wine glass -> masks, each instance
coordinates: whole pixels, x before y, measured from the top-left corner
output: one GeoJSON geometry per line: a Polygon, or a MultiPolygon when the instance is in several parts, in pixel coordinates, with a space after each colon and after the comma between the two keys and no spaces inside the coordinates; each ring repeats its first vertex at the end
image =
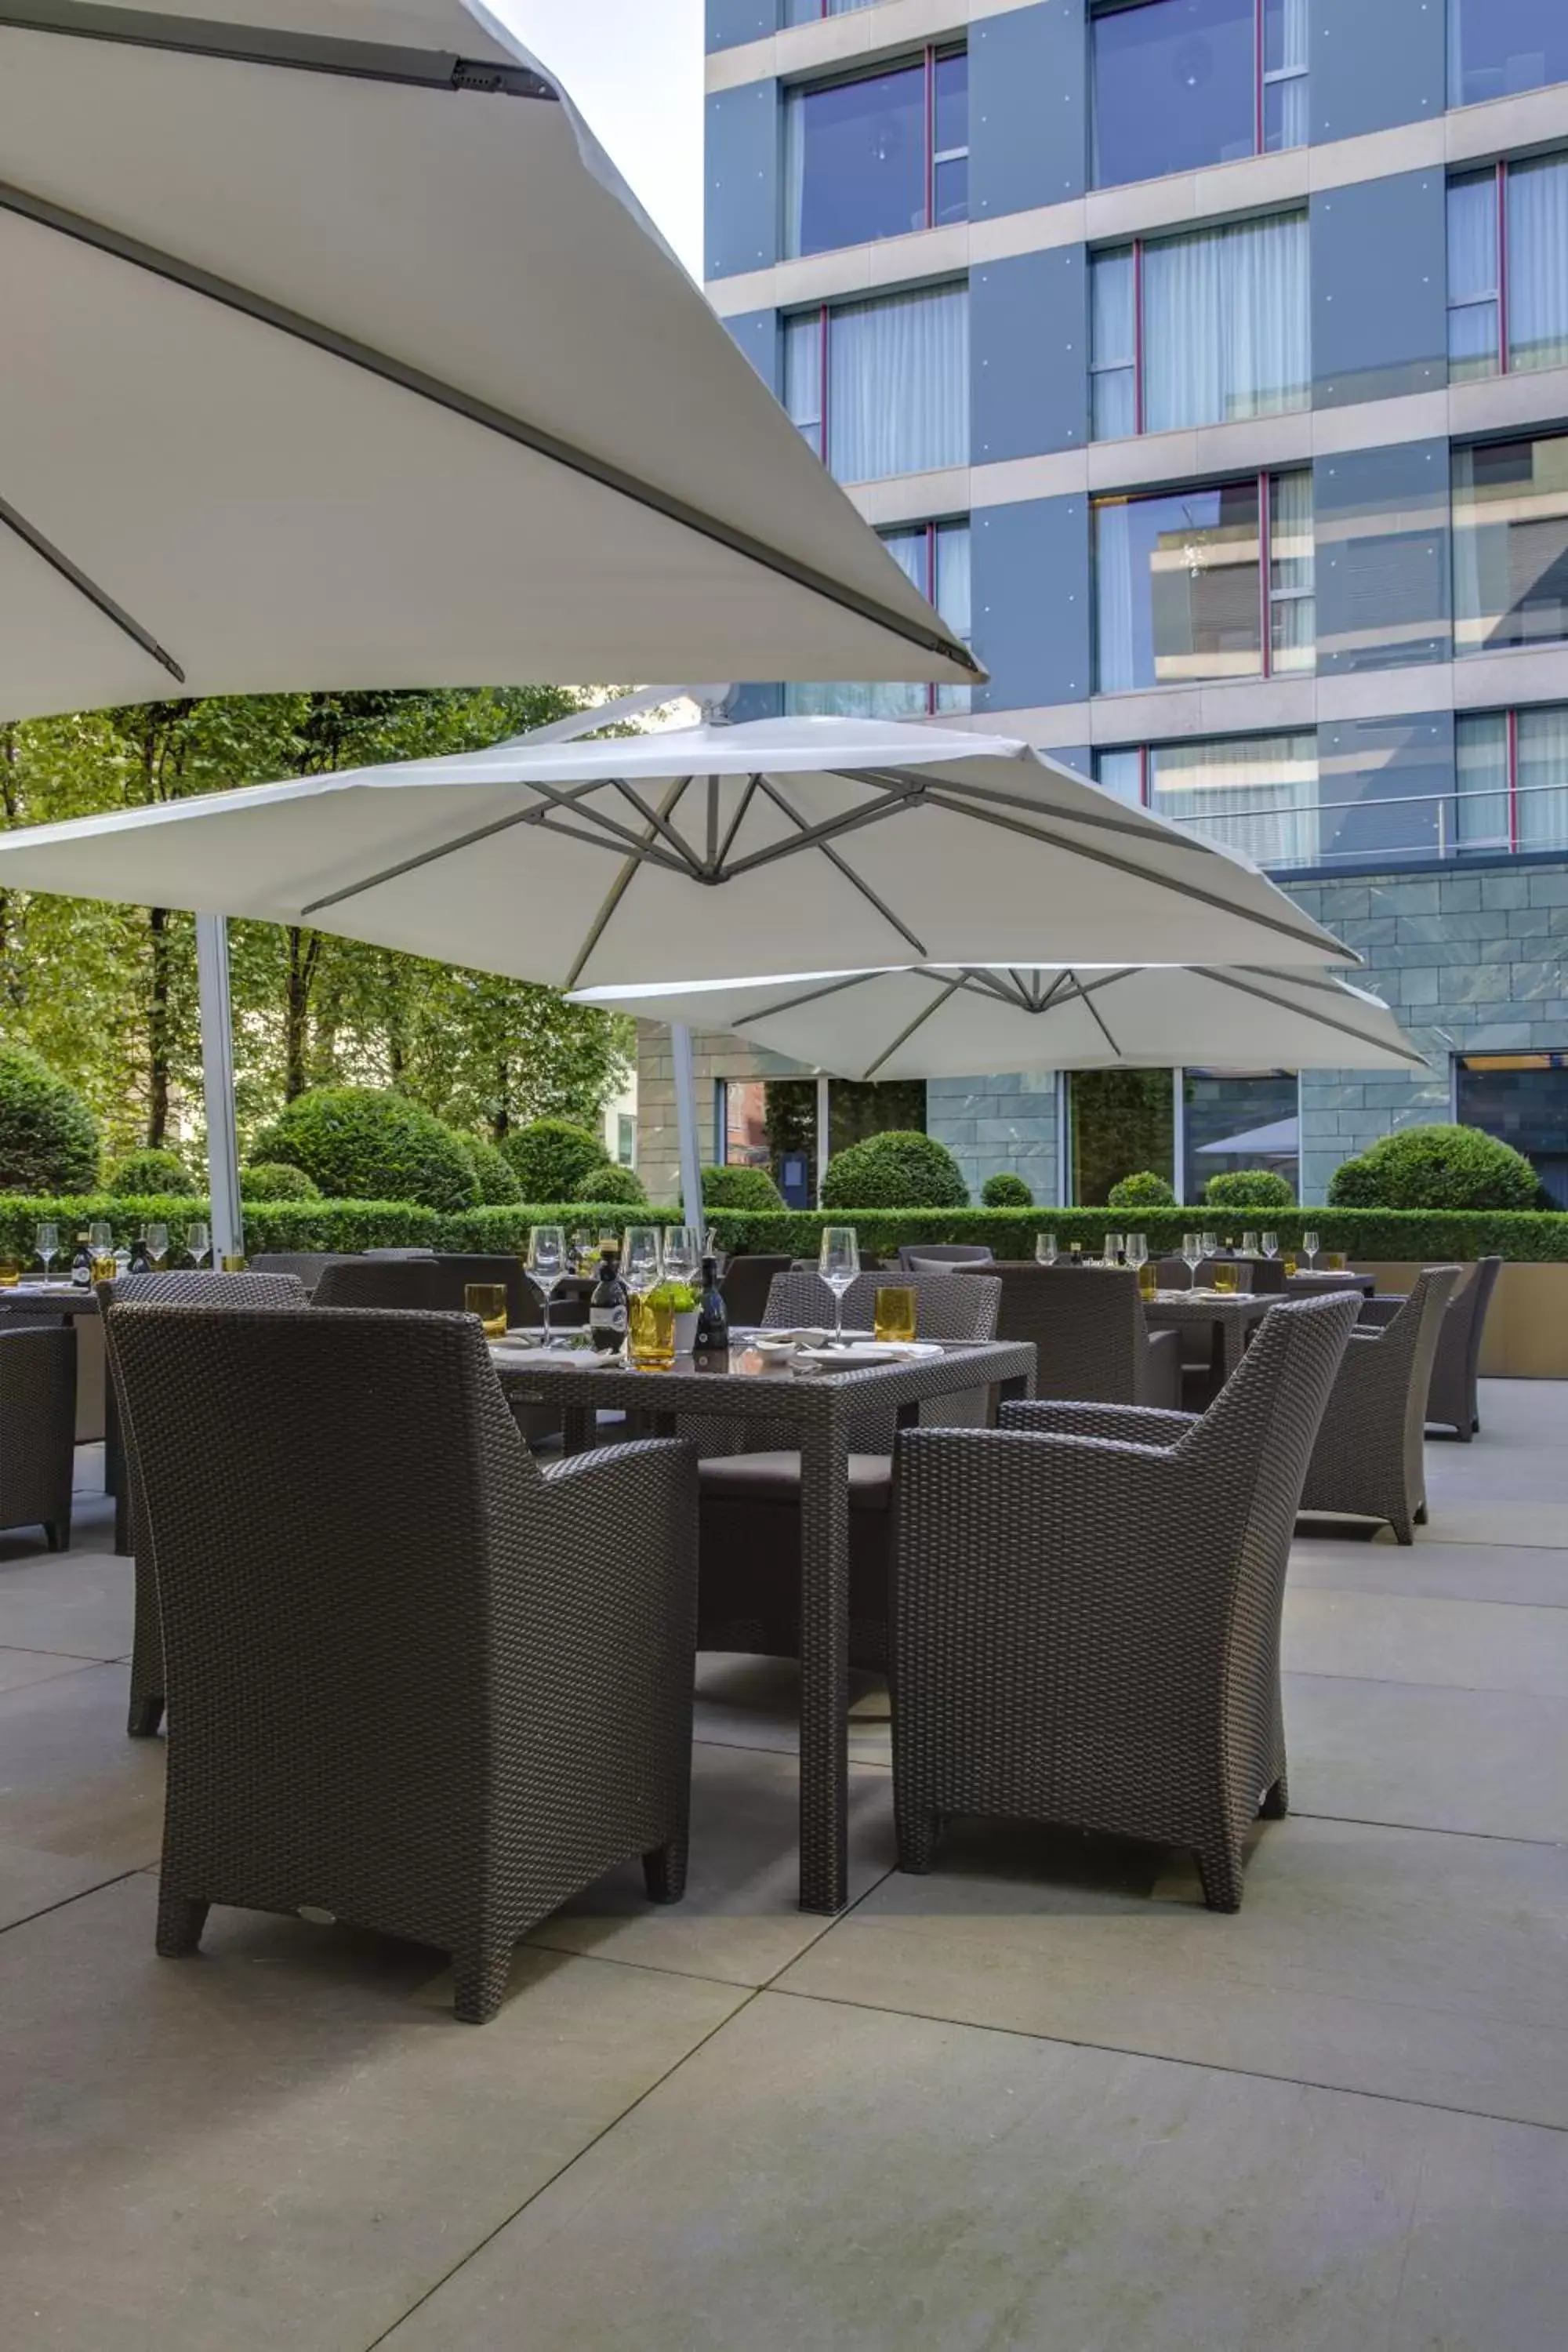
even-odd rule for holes
{"type": "Polygon", "coordinates": [[[37,1228],[35,1239],[37,1254],[43,1264],[45,1282],[49,1280],[49,1271],[53,1259],[58,1253],[58,1230],[56,1223],[39,1223],[37,1228]]]}
{"type": "Polygon", "coordinates": [[[819,1276],[833,1293],[835,1303],[834,1345],[845,1345],[842,1325],[843,1299],[860,1272],[858,1236],[854,1228],[828,1226],[822,1233],[819,1252],[819,1276]]]}
{"type": "Polygon", "coordinates": [[[211,1241],[209,1227],[205,1222],[195,1221],[187,1226],[185,1235],[186,1251],[196,1267],[201,1268],[210,1250],[211,1241]]]}
{"type": "Polygon", "coordinates": [[[1114,1265],[1118,1263],[1124,1245],[1124,1235],[1114,1232],[1107,1232],[1102,1246],[1102,1263],[1108,1265],[1114,1265]]]}
{"type": "Polygon", "coordinates": [[[150,1267],[154,1272],[160,1271],[168,1250],[169,1237],[167,1224],[161,1223],[152,1223],[145,1227],[143,1237],[144,1245],[150,1267]]]}
{"type": "Polygon", "coordinates": [[[1047,1266],[1054,1265],[1058,1257],[1058,1245],[1055,1232],[1042,1232],[1036,1236],[1035,1255],[1037,1263],[1047,1266]]]}
{"type": "Polygon", "coordinates": [[[1257,1231],[1244,1230],[1241,1246],[1241,1253],[1244,1256],[1254,1257],[1259,1255],[1258,1238],[1257,1231]]]}
{"type": "Polygon", "coordinates": [[[550,1309],[554,1290],[570,1271],[565,1232],[560,1224],[542,1224],[531,1228],[524,1266],[531,1281],[542,1295],[543,1313],[542,1343],[547,1349],[551,1342],[550,1309]]]}
{"type": "Polygon", "coordinates": [[[1316,1267],[1316,1260],[1320,1247],[1320,1237],[1317,1230],[1308,1230],[1303,1233],[1301,1244],[1303,1253],[1308,1258],[1310,1267],[1315,1271],[1316,1267]]]}
{"type": "Polygon", "coordinates": [[[621,1277],[633,1297],[643,1297],[658,1286],[664,1271],[663,1235],[658,1226],[629,1226],[626,1232],[621,1277]]]}
{"type": "Polygon", "coordinates": [[[1201,1236],[1204,1257],[1211,1258],[1216,1256],[1219,1251],[1219,1242],[1217,1234],[1212,1231],[1205,1231],[1201,1236]]]}
{"type": "Polygon", "coordinates": [[[1189,1271],[1189,1288],[1196,1288],[1196,1275],[1205,1255],[1203,1235],[1196,1232],[1185,1232],[1182,1238],[1181,1255],[1189,1271]]]}
{"type": "Polygon", "coordinates": [[[1126,1265],[1136,1270],[1148,1261],[1147,1237],[1142,1234],[1129,1233],[1123,1238],[1123,1252],[1126,1265]]]}
{"type": "Polygon", "coordinates": [[[701,1258],[700,1237],[695,1229],[686,1226],[667,1228],[663,1235],[662,1261],[664,1276],[669,1281],[688,1285],[693,1284],[700,1270],[701,1258]]]}
{"type": "Polygon", "coordinates": [[[1266,1260],[1272,1261],[1278,1256],[1279,1248],[1278,1234],[1270,1231],[1264,1231],[1260,1236],[1262,1255],[1266,1260]]]}

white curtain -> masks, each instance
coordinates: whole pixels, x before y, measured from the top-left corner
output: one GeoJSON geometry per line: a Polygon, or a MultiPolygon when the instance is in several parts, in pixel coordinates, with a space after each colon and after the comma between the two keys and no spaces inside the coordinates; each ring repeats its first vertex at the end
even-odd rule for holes
{"type": "Polygon", "coordinates": [[[1157,814],[1171,821],[1188,824],[1203,836],[1241,852],[1260,864],[1307,865],[1316,858],[1317,750],[1315,734],[1304,732],[1282,736],[1172,744],[1155,748],[1151,754],[1152,806],[1157,814]]]}
{"type": "MultiPolygon", "coordinates": [[[[968,521],[939,524],[935,535],[935,604],[942,617],[959,636],[969,643],[972,626],[971,534],[968,521]]],[[[973,689],[966,686],[953,685],[938,688],[936,702],[939,712],[966,711],[972,708],[973,689]]]]}
{"type": "Polygon", "coordinates": [[[1520,847],[1533,849],[1568,847],[1568,706],[1552,706],[1518,712],[1518,814],[1520,847]]]}
{"type": "Polygon", "coordinates": [[[1511,166],[1507,176],[1510,366],[1528,371],[1568,362],[1568,158],[1558,156],[1511,166]]]}
{"type": "Polygon", "coordinates": [[[1152,243],[1143,251],[1145,430],[1152,432],[1249,418],[1308,405],[1310,386],[1308,236],[1305,214],[1289,214],[1152,243]]]}
{"type": "Polygon", "coordinates": [[[1447,193],[1448,345],[1452,376],[1458,380],[1494,372],[1498,365],[1498,240],[1496,174],[1489,173],[1451,182],[1447,193]]]}
{"type": "Polygon", "coordinates": [[[1510,845],[1507,724],[1502,713],[1461,716],[1456,722],[1456,759],[1458,794],[1455,812],[1455,834],[1458,844],[1468,847],[1510,845]]]}
{"type": "Polygon", "coordinates": [[[1100,504],[1095,509],[1096,686],[1100,692],[1128,691],[1138,685],[1134,647],[1131,508],[1125,500],[1100,504]]]}
{"type": "Polygon", "coordinates": [[[784,403],[789,415],[817,454],[822,455],[821,426],[821,312],[814,310],[787,317],[784,323],[784,403]]]}
{"type": "Polygon", "coordinates": [[[837,479],[857,482],[964,464],[969,455],[968,289],[962,284],[844,306],[831,312],[828,352],[829,465],[837,479]]]}
{"type": "Polygon", "coordinates": [[[1483,557],[1489,541],[1496,541],[1496,530],[1487,533],[1477,501],[1474,450],[1462,445],[1453,449],[1451,500],[1454,616],[1456,652],[1462,655],[1479,650],[1487,641],[1494,599],[1482,593],[1483,557]]]}
{"type": "Polygon", "coordinates": [[[1270,482],[1270,557],[1271,667],[1276,674],[1300,674],[1315,667],[1315,566],[1312,473],[1308,468],[1277,474],[1270,482]]]}
{"type": "Polygon", "coordinates": [[[1271,148],[1290,148],[1308,144],[1310,134],[1309,106],[1309,0],[1266,0],[1265,32],[1265,68],[1268,72],[1288,72],[1289,78],[1266,84],[1266,143],[1271,148]]]}
{"type": "Polygon", "coordinates": [[[1141,804],[1142,785],[1142,760],[1140,751],[1134,749],[1103,751],[1095,756],[1095,780],[1100,788],[1120,801],[1134,805],[1141,804]]]}
{"type": "Polygon", "coordinates": [[[1136,346],[1134,306],[1134,265],[1131,249],[1101,254],[1091,261],[1091,326],[1093,436],[1100,439],[1131,436],[1136,430],[1134,363],[1136,346]]]}

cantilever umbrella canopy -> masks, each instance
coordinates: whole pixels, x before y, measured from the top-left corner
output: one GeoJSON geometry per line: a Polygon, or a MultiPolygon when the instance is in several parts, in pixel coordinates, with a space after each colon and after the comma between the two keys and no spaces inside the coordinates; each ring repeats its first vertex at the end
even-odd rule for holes
{"type": "Polygon", "coordinates": [[[1382,1001],[1322,970],[1248,968],[1009,969],[970,967],[841,974],[709,989],[589,992],[589,1000],[639,1017],[733,1032],[810,1066],[855,1079],[966,1076],[982,1071],[1169,1066],[1190,1063],[1219,1068],[1426,1068],[1424,1060],[1382,1001]]]}
{"type": "Polygon", "coordinates": [[[641,211],[559,87],[474,0],[0,0],[0,257],[7,349],[0,381],[0,721],[188,693],[692,677],[963,681],[978,669],[824,470],[641,211]]]}

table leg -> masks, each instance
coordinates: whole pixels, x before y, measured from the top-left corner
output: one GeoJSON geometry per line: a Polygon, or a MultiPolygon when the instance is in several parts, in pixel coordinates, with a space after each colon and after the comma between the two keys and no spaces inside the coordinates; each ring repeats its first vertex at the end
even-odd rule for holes
{"type": "Polygon", "coordinates": [[[1033,1401],[1034,1377],[1030,1375],[1017,1377],[999,1382],[997,1386],[997,1405],[1015,1401],[1033,1401]]]}
{"type": "Polygon", "coordinates": [[[801,1534],[800,1907],[806,1912],[832,1914],[844,1908],[847,1900],[848,1676],[847,1672],[848,1552],[849,1539],[847,1431],[841,1416],[801,1430],[801,1534]]]}

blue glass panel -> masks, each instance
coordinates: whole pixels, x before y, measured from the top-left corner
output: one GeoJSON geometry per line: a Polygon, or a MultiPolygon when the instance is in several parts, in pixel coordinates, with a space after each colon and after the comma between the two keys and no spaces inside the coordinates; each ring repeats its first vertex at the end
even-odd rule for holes
{"type": "Polygon", "coordinates": [[[1102,692],[1260,675],[1262,669],[1258,484],[1251,480],[1101,505],[1096,510],[1097,687],[1102,692]]]}
{"type": "Polygon", "coordinates": [[[1103,12],[1092,19],[1094,179],[1098,185],[1120,184],[1248,156],[1256,152],[1257,62],[1254,0],[1145,0],[1145,5],[1103,12]]]}
{"type": "Polygon", "coordinates": [[[789,199],[790,251],[806,255],[909,233],[926,226],[927,185],[926,74],[923,63],[821,89],[790,94],[789,199]]]}
{"type": "Polygon", "coordinates": [[[1568,79],[1568,10],[1560,0],[1450,0],[1450,103],[1468,105],[1568,79]]]}
{"type": "Polygon", "coordinates": [[[1456,647],[1459,655],[1568,638],[1568,436],[1456,448],[1453,453],[1453,553],[1456,647]]]}

